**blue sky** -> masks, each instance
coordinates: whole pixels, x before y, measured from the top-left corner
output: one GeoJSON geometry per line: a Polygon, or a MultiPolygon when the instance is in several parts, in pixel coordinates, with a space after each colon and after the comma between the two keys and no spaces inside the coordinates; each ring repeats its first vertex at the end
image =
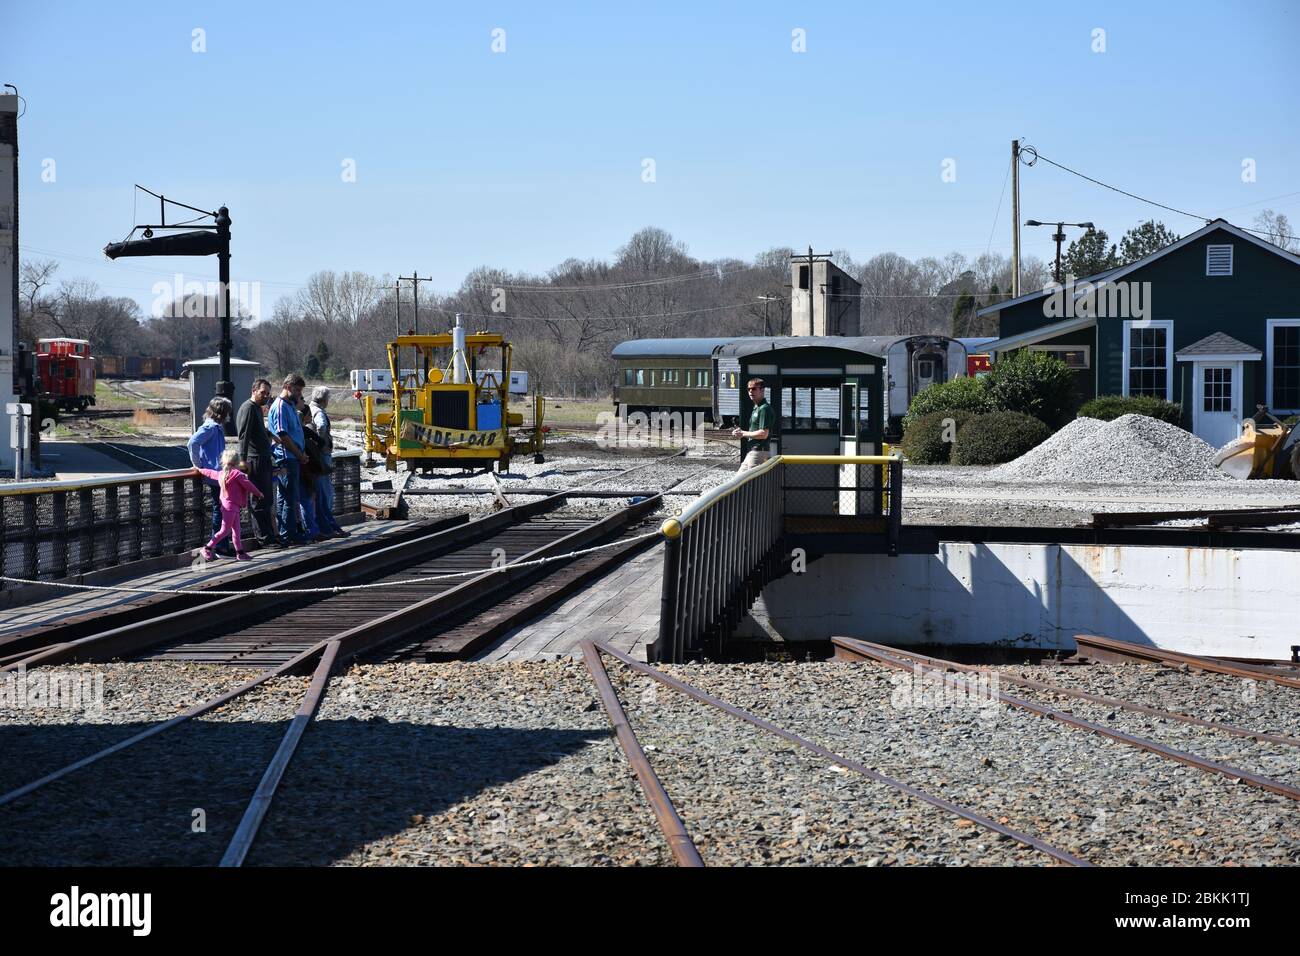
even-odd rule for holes
{"type": "MultiPolygon", "coordinates": [[[[1267,205],[1300,222],[1299,8],[1281,3],[908,3],[643,3],[439,4],[121,2],[12,5],[0,43],[0,81],[16,84],[27,102],[20,129],[22,255],[61,260],[60,278],[87,276],[108,292],[150,303],[152,282],[179,269],[214,279],[215,261],[171,259],[106,261],[99,250],[131,228],[135,181],[200,207],[228,204],[234,221],[233,279],[263,282],[263,309],[321,268],[429,275],[446,292],[478,265],[540,272],[568,257],[609,257],[640,226],[667,228],[698,257],[747,257],[779,245],[848,249],[859,261],[889,250],[911,257],[1010,250],[1009,195],[1002,196],[1011,140],[1018,136],[1058,162],[1171,205],[1247,225],[1267,205]],[[794,29],[806,31],[806,52],[792,52],[794,29]],[[194,29],[204,30],[207,52],[192,52],[194,29]],[[1244,159],[1255,160],[1255,182],[1242,182],[1244,159]],[[496,28],[505,30],[505,53],[491,51],[496,28]],[[356,182],[342,181],[345,160],[355,160],[356,182]],[[1096,28],[1105,30],[1105,52],[1093,52],[1096,28]],[[642,181],[646,158],[655,162],[655,182],[642,181]],[[956,181],[942,181],[948,159],[955,160],[956,181]]],[[[1042,164],[1022,171],[1022,218],[1092,220],[1114,237],[1153,213],[1183,235],[1199,223],[1144,206],[1042,164]]],[[[1024,230],[1024,252],[1048,257],[1051,229],[1024,230]]]]}

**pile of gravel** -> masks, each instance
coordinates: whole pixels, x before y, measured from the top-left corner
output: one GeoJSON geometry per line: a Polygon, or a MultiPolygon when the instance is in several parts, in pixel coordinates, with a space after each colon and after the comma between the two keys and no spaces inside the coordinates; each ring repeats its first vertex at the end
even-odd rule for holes
{"type": "Polygon", "coordinates": [[[1181,428],[1147,416],[1128,414],[1109,422],[1079,417],[1040,445],[1015,460],[990,471],[986,477],[996,481],[1071,482],[1198,481],[1234,480],[1215,468],[1212,463],[1216,450],[1201,439],[1181,428]]]}

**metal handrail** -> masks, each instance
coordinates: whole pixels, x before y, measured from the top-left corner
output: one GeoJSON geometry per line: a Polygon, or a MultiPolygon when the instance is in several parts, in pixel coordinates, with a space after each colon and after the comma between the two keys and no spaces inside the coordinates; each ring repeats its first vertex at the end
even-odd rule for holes
{"type": "Polygon", "coordinates": [[[786,532],[787,486],[773,474],[782,465],[844,466],[878,466],[882,472],[876,487],[872,514],[886,519],[883,530],[889,554],[898,554],[901,531],[901,478],[903,459],[897,452],[878,455],[778,455],[701,495],[678,515],[663,521],[660,531],[664,538],[664,568],[660,607],[659,635],[651,652],[656,659],[679,662],[709,646],[718,646],[756,599],[764,585],[779,576],[786,532]]]}
{"type": "Polygon", "coordinates": [[[779,455],[746,472],[737,474],[730,480],[704,493],[682,511],[679,515],[665,520],[661,526],[661,532],[665,537],[672,538],[679,536],[683,527],[695,521],[702,513],[733,493],[740,487],[781,464],[879,465],[884,466],[903,462],[901,455],[895,453],[886,455],[854,455],[850,456],[826,455],[779,455]]]}
{"type": "Polygon", "coordinates": [[[674,538],[679,537],[683,528],[692,523],[703,513],[723,499],[728,497],[749,482],[758,478],[775,468],[783,459],[779,456],[775,456],[762,464],[745,472],[737,474],[727,481],[703,494],[683,510],[680,515],[665,520],[660,527],[665,537],[674,538]]]}

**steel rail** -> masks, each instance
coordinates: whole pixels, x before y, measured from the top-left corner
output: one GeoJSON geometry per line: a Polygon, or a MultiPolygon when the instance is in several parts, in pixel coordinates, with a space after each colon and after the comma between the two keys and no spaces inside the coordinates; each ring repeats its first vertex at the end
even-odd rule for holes
{"type": "Polygon", "coordinates": [[[662,831],[677,864],[684,867],[702,867],[704,864],[673,803],[651,765],[632,728],[615,690],[611,683],[596,645],[591,640],[583,640],[580,644],[585,664],[597,687],[605,710],[621,746],[662,831]]]}
{"type": "Polygon", "coordinates": [[[1157,663],[1175,663],[1210,672],[1254,680],[1267,680],[1288,687],[1300,689],[1300,679],[1217,661],[1204,657],[1137,645],[1095,635],[1075,635],[1074,639],[1081,650],[1093,649],[1157,663]]]}
{"type": "Polygon", "coordinates": [[[311,659],[322,651],[323,645],[317,645],[302,652],[283,664],[268,670],[252,680],[207,702],[198,705],[174,717],[46,775],[32,782],[0,796],[0,808],[34,791],[71,773],[219,707],[275,677],[288,673],[294,668],[311,659]]]}
{"type": "MultiPolygon", "coordinates": [[[[0,673],[20,666],[101,660],[138,652],[183,636],[200,627],[211,629],[214,625],[249,615],[248,601],[253,600],[265,608],[297,599],[302,595],[285,594],[280,598],[272,591],[253,595],[233,595],[80,638],[57,647],[45,649],[19,661],[0,666],[0,673]]],[[[352,580],[354,575],[375,576],[440,553],[447,547],[487,536],[502,528],[554,509],[566,500],[561,494],[504,510],[451,528],[368,552],[333,565],[315,569],[277,582],[278,587],[321,586],[352,580]]]]}
{"type": "MultiPolygon", "coordinates": [[[[1213,722],[1185,714],[1159,709],[1127,700],[1105,696],[996,671],[999,682],[1028,688],[1042,692],[1085,700],[1097,704],[1168,719],[1223,732],[1235,736],[1292,747],[1300,747],[1300,738],[1291,737],[1255,731],[1229,724],[1213,722]]],[[[948,669],[965,673],[990,673],[983,668],[919,654],[899,648],[891,648],[890,653],[898,657],[936,663],[948,669]]],[[[838,648],[838,638],[831,642],[838,648]]]]}
{"type": "Polygon", "coordinates": [[[658,507],[661,500],[657,496],[606,516],[549,544],[536,548],[498,570],[486,570],[481,574],[449,589],[419,600],[327,638],[341,642],[340,659],[346,661],[377,650],[446,615],[463,609],[472,602],[519,580],[540,572],[535,567],[523,566],[525,562],[578,550],[593,540],[603,537],[658,507]]]}
{"type": "MultiPolygon", "coordinates": [[[[1274,779],[1255,774],[1233,766],[1221,763],[1110,727],[1083,719],[1063,711],[994,690],[992,695],[998,702],[1087,731],[1183,764],[1300,802],[1300,789],[1274,779]]],[[[962,689],[970,689],[968,681],[948,675],[944,669],[944,662],[931,658],[927,664],[920,654],[910,658],[894,656],[892,648],[848,638],[834,638],[833,642],[838,649],[903,670],[918,669],[936,674],[946,685],[962,689]]]]}
{"type": "Polygon", "coordinates": [[[1010,838],[1069,865],[1091,867],[1090,862],[1027,834],[1001,824],[972,810],[938,797],[876,771],[795,734],[638,661],[605,644],[596,642],[596,649],[617,659],[633,670],[651,678],[699,702],[706,704],[810,751],[842,767],[859,773],[876,782],[1010,838]]]}
{"type": "Polygon", "coordinates": [[[252,590],[266,588],[310,570],[327,567],[350,555],[373,553],[377,544],[388,547],[466,524],[469,516],[462,513],[447,518],[415,521],[373,540],[356,537],[327,548],[312,549],[301,554],[294,554],[290,562],[251,567],[233,563],[214,574],[173,593],[140,594],[121,604],[88,611],[77,611],[41,625],[0,633],[0,666],[28,657],[37,651],[81,637],[102,633],[108,620],[124,625],[199,603],[213,602],[213,596],[203,594],[209,590],[228,590],[232,584],[252,590]]]}
{"type": "Polygon", "coordinates": [[[219,865],[223,867],[238,867],[242,864],[251,848],[261,824],[269,809],[277,788],[284,775],[302,737],[315,715],[323,696],[339,650],[338,641],[332,641],[326,645],[302,703],[292,719],[278,748],[267,768],[219,865]]]}
{"type": "MultiPolygon", "coordinates": [[[[361,653],[374,650],[407,634],[412,626],[413,610],[427,608],[428,601],[423,601],[365,625],[322,639],[284,663],[272,668],[245,684],[116,744],[90,755],[0,797],[0,807],[88,765],[222,705],[276,676],[294,673],[319,655],[326,653],[331,644],[337,642],[335,661],[352,658],[361,653]],[[398,614],[405,627],[400,630],[384,633],[383,624],[398,614]]],[[[464,593],[472,585],[481,585],[483,578],[476,578],[443,594],[464,593]]],[[[51,657],[56,648],[44,651],[34,658],[51,657]]],[[[601,525],[620,515],[615,514],[592,524],[601,525]]],[[[505,577],[504,573],[489,574],[485,572],[488,577],[505,577]]],[[[639,515],[648,502],[635,507],[639,515]]],[[[490,517],[499,519],[503,512],[490,517]]]]}

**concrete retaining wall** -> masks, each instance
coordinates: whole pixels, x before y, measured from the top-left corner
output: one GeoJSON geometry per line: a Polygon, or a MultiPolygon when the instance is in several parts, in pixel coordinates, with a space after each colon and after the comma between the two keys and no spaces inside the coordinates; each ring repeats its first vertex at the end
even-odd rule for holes
{"type": "Polygon", "coordinates": [[[832,555],[813,561],[803,575],[788,575],[767,586],[762,595],[773,628],[788,640],[815,640],[844,636],[897,644],[975,644],[1074,649],[1073,634],[1088,633],[1195,654],[1289,659],[1291,644],[1300,643],[1296,601],[1300,570],[1300,552],[1157,547],[943,543],[939,555],[832,555]]]}

